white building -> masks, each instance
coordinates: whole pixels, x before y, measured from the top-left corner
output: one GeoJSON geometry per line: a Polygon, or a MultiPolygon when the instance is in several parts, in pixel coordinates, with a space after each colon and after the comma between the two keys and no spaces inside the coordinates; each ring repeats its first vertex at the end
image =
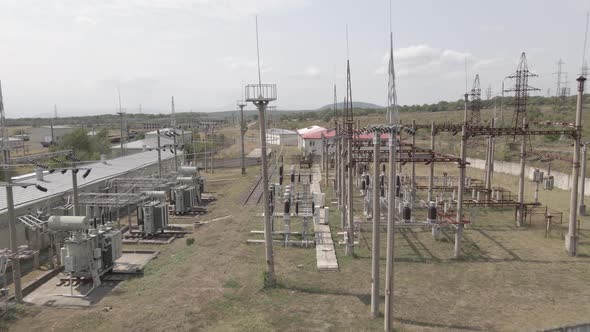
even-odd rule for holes
{"type": "MultiPolygon", "coordinates": [[[[131,154],[150,150],[158,147],[157,137],[151,137],[149,138],[143,139],[124,143],[123,146],[126,154],[131,154]]],[[[174,144],[173,139],[166,137],[160,137],[160,147],[165,148],[174,144]]],[[[118,155],[120,155],[121,144],[117,144],[110,147],[118,155]]],[[[178,141],[177,145],[182,143],[178,141]]]]}
{"type": "Polygon", "coordinates": [[[313,125],[305,128],[298,129],[296,133],[300,136],[297,139],[297,146],[303,151],[310,147],[309,143],[308,145],[307,143],[307,148],[306,148],[305,144],[305,140],[303,138],[304,135],[306,135],[314,133],[319,133],[327,130],[329,130],[325,128],[320,126],[313,125]]]}
{"type": "Polygon", "coordinates": [[[297,132],[285,129],[271,128],[266,133],[266,138],[267,144],[277,145],[294,146],[298,146],[298,136],[299,136],[297,132]]]}
{"type": "MultiPolygon", "coordinates": [[[[173,138],[168,136],[175,132],[176,132],[177,136],[177,143],[182,143],[183,139],[182,138],[183,132],[184,134],[184,142],[190,142],[191,138],[192,132],[188,130],[184,130],[184,133],[182,129],[167,128],[163,128],[159,130],[160,132],[160,136],[161,138],[168,137],[172,140],[173,138]]],[[[157,137],[157,130],[156,130],[145,133],[145,139],[156,139],[157,137]]]]}
{"type": "Polygon", "coordinates": [[[46,126],[34,127],[29,129],[29,134],[31,143],[35,144],[39,143],[44,146],[48,146],[52,140],[52,130],[53,132],[53,136],[56,143],[60,141],[63,137],[65,135],[74,131],[73,127],[66,125],[54,125],[52,129],[51,126],[46,126]]]}

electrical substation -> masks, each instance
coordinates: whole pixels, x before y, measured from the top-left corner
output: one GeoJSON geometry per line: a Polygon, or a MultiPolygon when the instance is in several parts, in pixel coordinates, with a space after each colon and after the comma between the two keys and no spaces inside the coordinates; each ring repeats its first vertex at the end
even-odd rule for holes
{"type": "MultiPolygon", "coordinates": [[[[42,140],[43,150],[28,154],[23,144],[21,157],[11,145],[0,85],[0,165],[3,171],[0,195],[0,329],[3,315],[18,329],[39,328],[41,319],[51,320],[51,328],[97,329],[228,330],[470,330],[584,331],[590,328],[589,291],[583,280],[589,271],[590,238],[585,201],[590,181],[586,177],[588,141],[582,120],[590,101],[584,93],[587,74],[585,38],[581,74],[570,83],[561,57],[557,62],[556,91],[539,97],[538,79],[544,75],[538,50],[512,54],[510,68],[503,63],[486,71],[485,58],[422,45],[394,50],[393,15],[391,2],[386,54],[374,76],[388,76],[380,83],[386,106],[373,108],[356,94],[370,94],[365,73],[354,79],[357,58],[350,55],[349,28],[346,24],[346,50],[332,78],[343,85],[329,83],[330,104],[316,110],[294,111],[275,105],[297,94],[262,61],[258,15],[255,19],[256,59],[223,58],[229,69],[247,68],[252,82],[241,81],[239,94],[223,118],[181,107],[181,98],[165,98],[167,113],[143,116],[143,105],[137,115],[124,108],[120,85],[117,89],[118,108],[101,125],[90,123],[99,119],[81,119],[57,117],[57,105],[48,126],[30,125],[42,140]],[[433,53],[464,65],[465,87],[453,81],[456,72],[445,77],[456,91],[454,101],[420,105],[399,105],[397,81],[406,81],[409,53],[422,57],[433,53]],[[491,71],[502,67],[501,89],[493,93],[491,71]],[[397,57],[403,70],[396,72],[397,57]],[[80,148],[76,141],[90,142],[80,148]]],[[[304,74],[288,76],[302,80],[321,77],[312,65],[304,74]]],[[[444,68],[443,59],[428,62],[444,68]]]]}

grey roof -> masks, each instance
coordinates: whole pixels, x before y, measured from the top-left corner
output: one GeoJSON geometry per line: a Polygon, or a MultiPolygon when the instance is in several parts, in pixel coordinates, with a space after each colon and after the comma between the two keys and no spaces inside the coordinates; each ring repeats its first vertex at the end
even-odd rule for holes
{"type": "Polygon", "coordinates": [[[270,128],[272,129],[268,129],[267,133],[272,134],[289,134],[295,135],[299,134],[295,131],[285,129],[277,128],[270,128]]]}
{"type": "MultiPolygon", "coordinates": [[[[144,144],[148,148],[157,148],[157,138],[148,138],[129,142],[123,144],[124,149],[142,149],[144,144]]],[[[163,147],[167,145],[175,144],[173,140],[165,137],[160,137],[160,146],[163,147]]],[[[113,149],[120,149],[120,144],[116,144],[111,147],[113,149]]]]}
{"type": "MultiPolygon", "coordinates": [[[[117,176],[129,171],[142,168],[157,163],[157,151],[146,151],[109,160],[104,164],[100,162],[91,163],[80,167],[91,168],[91,173],[84,179],[81,175],[86,171],[80,170],[78,174],[78,183],[80,190],[85,186],[97,183],[117,176]]],[[[37,181],[34,174],[27,178],[21,176],[16,182],[38,183],[49,190],[45,193],[38,190],[33,186],[22,188],[17,186],[13,187],[14,201],[17,208],[41,201],[45,199],[60,195],[72,190],[72,177],[69,170],[65,175],[57,171],[52,174],[45,172],[43,182],[37,181]]],[[[4,188],[0,188],[0,214],[6,213],[6,192],[4,188]]],[[[162,160],[166,160],[172,158],[173,154],[162,154],[162,160]]]]}

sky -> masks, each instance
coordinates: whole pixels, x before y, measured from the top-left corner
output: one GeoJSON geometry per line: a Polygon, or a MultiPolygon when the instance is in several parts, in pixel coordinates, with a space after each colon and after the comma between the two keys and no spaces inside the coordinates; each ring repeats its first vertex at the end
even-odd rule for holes
{"type": "Polygon", "coordinates": [[[586,13],[590,8],[590,1],[500,0],[492,1],[434,0],[392,1],[391,16],[389,0],[107,0],[0,0],[0,73],[6,116],[10,118],[29,116],[51,116],[55,105],[61,115],[86,115],[117,112],[119,88],[123,109],[136,114],[141,103],[144,112],[169,112],[171,95],[175,97],[176,111],[218,111],[235,109],[245,84],[257,82],[255,18],[258,14],[263,83],[277,83],[278,99],[274,104],[280,110],[316,109],[333,101],[333,85],[337,85],[339,102],[344,96],[347,55],[351,65],[353,100],[385,105],[387,100],[387,69],[390,23],[393,34],[398,104],[420,104],[459,99],[465,92],[467,80],[470,89],[476,73],[480,75],[482,91],[491,86],[493,95],[500,94],[502,80],[515,71],[521,52],[526,52],[530,70],[539,75],[529,83],[540,89],[539,95],[555,94],[557,62],[561,57],[573,94],[582,63],[586,13]],[[348,48],[346,35],[348,25],[348,48]]]}

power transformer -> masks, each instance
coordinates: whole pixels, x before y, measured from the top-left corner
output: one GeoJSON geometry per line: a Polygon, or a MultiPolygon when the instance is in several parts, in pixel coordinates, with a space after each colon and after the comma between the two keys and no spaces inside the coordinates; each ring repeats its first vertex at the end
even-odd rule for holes
{"type": "Polygon", "coordinates": [[[155,201],[152,201],[145,203],[140,207],[140,211],[141,215],[140,222],[141,230],[144,235],[151,235],[159,232],[163,233],[165,229],[168,225],[168,204],[163,202],[155,201]]]}
{"type": "Polygon", "coordinates": [[[100,277],[106,273],[112,270],[115,261],[122,256],[122,237],[121,232],[110,223],[104,225],[100,225],[96,228],[89,228],[88,216],[51,216],[48,220],[48,226],[50,230],[68,232],[69,236],[65,240],[61,252],[61,263],[64,267],[64,272],[69,274],[70,278],[87,278],[93,280],[93,285],[92,289],[100,285],[100,277]]]}
{"type": "Polygon", "coordinates": [[[184,184],[172,188],[173,199],[174,205],[174,212],[177,214],[182,214],[190,212],[195,205],[196,201],[196,191],[194,186],[184,184]]]}

